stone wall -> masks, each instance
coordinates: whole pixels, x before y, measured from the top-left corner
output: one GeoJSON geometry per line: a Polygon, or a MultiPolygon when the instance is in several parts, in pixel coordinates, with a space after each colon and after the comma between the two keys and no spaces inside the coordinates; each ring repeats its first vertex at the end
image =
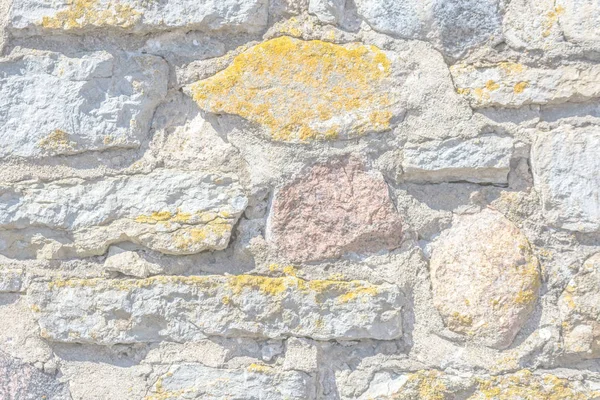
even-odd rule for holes
{"type": "Polygon", "coordinates": [[[0,0],[0,322],[0,399],[291,400],[600,399],[600,1],[585,0],[0,0]]]}

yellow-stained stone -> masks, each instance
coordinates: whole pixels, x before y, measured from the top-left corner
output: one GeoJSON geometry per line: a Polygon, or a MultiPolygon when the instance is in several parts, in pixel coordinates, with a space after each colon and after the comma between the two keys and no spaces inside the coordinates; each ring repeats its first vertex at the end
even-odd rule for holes
{"type": "Polygon", "coordinates": [[[44,17],[40,24],[45,28],[68,30],[82,28],[87,26],[106,27],[110,26],[124,28],[130,28],[136,24],[141,17],[141,13],[129,5],[116,1],[110,1],[106,4],[101,4],[99,0],[73,0],[67,9],[59,12],[51,17],[44,17]]]}
{"type": "Polygon", "coordinates": [[[266,128],[274,140],[288,141],[317,139],[328,140],[360,136],[370,132],[380,132],[390,129],[394,106],[396,102],[389,90],[389,81],[392,65],[391,61],[384,52],[375,46],[352,43],[343,46],[318,40],[305,41],[283,36],[259,44],[238,55],[230,66],[214,76],[191,85],[192,96],[202,109],[214,113],[235,114],[266,128]]]}

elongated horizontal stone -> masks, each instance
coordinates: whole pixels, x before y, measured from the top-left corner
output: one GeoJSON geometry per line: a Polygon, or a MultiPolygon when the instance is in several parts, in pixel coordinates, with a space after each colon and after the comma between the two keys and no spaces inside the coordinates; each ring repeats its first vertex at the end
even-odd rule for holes
{"type": "Polygon", "coordinates": [[[402,221],[390,197],[388,187],[380,173],[368,173],[359,161],[352,159],[345,161],[338,161],[316,166],[306,173],[277,192],[273,203],[268,237],[285,256],[294,262],[313,261],[338,258],[349,253],[366,254],[393,249],[400,246],[402,239],[402,221]]]}
{"type": "Polygon", "coordinates": [[[549,132],[538,132],[532,148],[532,166],[534,177],[535,187],[541,194],[544,216],[553,226],[574,231],[587,232],[600,232],[600,172],[600,158],[597,153],[600,148],[600,128],[593,127],[575,128],[562,127],[549,132]]]}
{"type": "Polygon", "coordinates": [[[69,57],[56,53],[44,52],[10,58],[0,62],[0,143],[0,159],[10,157],[37,157],[46,155],[73,154],[93,150],[104,150],[117,147],[124,148],[137,148],[146,137],[155,108],[166,95],[168,67],[159,57],[147,55],[113,55],[107,52],[99,51],[75,57],[69,57]]]}
{"type": "Polygon", "coordinates": [[[600,65],[588,64],[566,65],[551,69],[532,68],[519,64],[507,62],[479,68],[471,65],[458,64],[453,66],[449,69],[453,77],[457,92],[462,95],[476,108],[489,107],[519,107],[530,104],[558,104],[568,102],[575,102],[586,101],[600,97],[600,65]]]}
{"type": "Polygon", "coordinates": [[[275,140],[294,141],[346,139],[363,135],[372,132],[382,132],[391,128],[392,118],[401,114],[395,94],[397,85],[391,85],[392,63],[387,53],[376,47],[355,43],[340,45],[317,40],[305,41],[283,36],[256,45],[236,57],[230,66],[212,77],[193,84],[189,89],[193,98],[203,110],[213,113],[237,115],[259,125],[275,140]]]}
{"type": "Polygon", "coordinates": [[[429,40],[448,54],[456,56],[471,48],[481,44],[500,34],[502,21],[502,9],[503,1],[495,0],[406,0],[402,1],[388,0],[356,0],[356,5],[359,15],[374,29],[380,32],[408,39],[429,40]]]}
{"type": "Polygon", "coordinates": [[[393,339],[401,336],[401,292],[393,285],[373,285],[360,281],[307,281],[293,277],[270,278],[258,276],[242,275],[235,276],[177,277],[161,276],[138,280],[109,280],[99,279],[56,281],[32,284],[29,296],[34,308],[39,310],[39,324],[43,336],[54,341],[90,343],[109,345],[119,343],[154,342],[168,340],[181,342],[198,340],[208,335],[281,338],[291,336],[311,337],[319,340],[342,339],[393,339]]]}
{"type": "Polygon", "coordinates": [[[477,214],[458,217],[451,228],[442,234],[436,243],[432,253],[430,265],[434,304],[442,316],[447,327],[452,331],[470,336],[475,341],[493,348],[505,348],[509,346],[532,312],[539,295],[539,290],[541,283],[538,263],[526,238],[515,225],[498,212],[487,209],[477,214]]]}
{"type": "Polygon", "coordinates": [[[206,31],[225,30],[252,32],[259,31],[266,26],[268,15],[268,0],[186,0],[148,1],[126,0],[60,0],[49,2],[42,0],[14,0],[10,20],[10,28],[14,31],[29,34],[38,34],[49,31],[67,31],[75,33],[86,33],[91,31],[115,29],[144,33],[177,28],[184,28],[188,30],[202,30],[206,31]]]}
{"type": "Polygon", "coordinates": [[[376,374],[368,390],[360,396],[357,400],[377,400],[408,399],[438,400],[454,399],[477,400],[500,400],[537,399],[560,400],[564,399],[575,400],[586,400],[597,399],[600,395],[594,384],[584,379],[578,379],[546,373],[533,373],[529,370],[524,369],[515,372],[497,376],[481,375],[454,375],[435,370],[423,370],[412,373],[393,376],[389,373],[381,372],[376,374]]]}
{"type": "Polygon", "coordinates": [[[426,182],[441,182],[464,181],[479,183],[507,184],[507,180],[510,167],[510,161],[513,150],[513,141],[510,137],[488,136],[465,140],[459,138],[443,141],[427,142],[418,144],[408,143],[404,149],[404,156],[402,165],[405,179],[409,181],[426,182]]]}
{"type": "Polygon", "coordinates": [[[75,255],[84,256],[103,254],[110,244],[129,241],[169,254],[191,254],[203,251],[224,249],[228,244],[232,228],[245,208],[247,200],[239,184],[231,177],[171,170],[159,170],[147,175],[122,176],[93,181],[75,179],[35,184],[22,184],[0,187],[0,253],[10,257],[31,256],[31,252],[41,258],[61,258],[75,255]]]}
{"type": "Polygon", "coordinates": [[[566,39],[578,43],[588,43],[597,45],[600,40],[600,3],[596,0],[556,0],[556,7],[558,11],[557,16],[566,39]]]}
{"type": "Polygon", "coordinates": [[[600,358],[600,252],[586,260],[577,275],[573,277],[559,298],[558,305],[560,310],[562,322],[563,348],[567,354],[576,355],[582,358],[600,358]]]}
{"type": "Polygon", "coordinates": [[[210,400],[242,400],[249,399],[272,400],[311,400],[316,398],[316,383],[314,377],[302,372],[294,371],[278,372],[275,368],[260,364],[251,364],[245,369],[223,369],[211,368],[198,364],[178,364],[170,367],[167,373],[159,377],[146,399],[151,400],[157,400],[183,398],[210,400]]]}

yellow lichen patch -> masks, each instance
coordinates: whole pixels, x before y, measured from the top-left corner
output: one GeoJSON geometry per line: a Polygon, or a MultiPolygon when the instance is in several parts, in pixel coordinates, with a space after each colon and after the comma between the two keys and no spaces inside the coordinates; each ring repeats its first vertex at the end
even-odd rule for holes
{"type": "Polygon", "coordinates": [[[97,27],[105,27],[110,26],[124,28],[130,28],[136,24],[141,17],[141,13],[129,5],[123,4],[119,1],[113,1],[103,2],[99,0],[70,0],[68,8],[58,12],[53,17],[44,17],[40,23],[44,28],[55,29],[62,29],[66,30],[79,29],[90,26],[97,27]]]}
{"type": "Polygon", "coordinates": [[[185,213],[178,210],[176,214],[172,214],[171,212],[167,211],[162,211],[154,212],[149,215],[142,215],[138,216],[135,220],[136,222],[141,223],[155,224],[161,222],[171,222],[184,223],[189,221],[192,215],[189,213],[185,213]]]}
{"type": "Polygon", "coordinates": [[[525,68],[522,64],[511,62],[500,62],[499,66],[503,71],[506,75],[514,75],[519,74],[523,72],[525,68]]]}
{"type": "Polygon", "coordinates": [[[275,140],[287,141],[296,140],[304,141],[313,139],[330,140],[341,136],[352,137],[372,132],[381,132],[390,128],[394,100],[390,94],[388,78],[391,71],[391,63],[386,54],[376,47],[353,43],[344,46],[317,40],[305,41],[284,36],[261,43],[236,56],[229,67],[212,77],[192,85],[191,90],[193,98],[201,108],[214,113],[234,114],[264,126],[275,140]]]}
{"type": "Polygon", "coordinates": [[[232,225],[230,221],[218,217],[202,226],[178,230],[174,236],[174,242],[176,247],[181,250],[192,250],[197,246],[211,240],[218,240],[227,236],[231,233],[232,225]]]}
{"type": "Polygon", "coordinates": [[[546,18],[543,24],[544,30],[542,33],[542,37],[546,37],[550,36],[552,27],[555,25],[558,20],[560,15],[564,13],[565,11],[564,7],[560,6],[555,7],[554,10],[550,11],[546,14],[546,18]]]}
{"type": "Polygon", "coordinates": [[[39,141],[39,146],[44,149],[57,151],[58,150],[70,150],[75,147],[76,143],[69,140],[69,134],[61,129],[56,129],[47,136],[39,141]]]}
{"type": "Polygon", "coordinates": [[[409,375],[406,385],[407,388],[415,389],[418,393],[418,399],[423,400],[445,400],[451,394],[443,381],[442,380],[440,371],[419,371],[409,375]]]}
{"type": "Polygon", "coordinates": [[[457,330],[461,327],[467,327],[472,326],[473,322],[472,316],[462,314],[458,312],[454,312],[449,318],[448,327],[453,330],[457,330]]]}
{"type": "Polygon", "coordinates": [[[477,391],[468,399],[473,400],[496,400],[529,399],[560,400],[568,399],[571,400],[585,400],[597,397],[600,393],[582,390],[578,390],[574,384],[568,380],[547,374],[539,376],[534,374],[528,370],[522,370],[510,375],[494,377],[487,379],[479,379],[477,391]]]}
{"type": "Polygon", "coordinates": [[[494,81],[492,80],[488,80],[486,83],[486,89],[490,91],[494,91],[500,88],[500,85],[494,81]]]}
{"type": "Polygon", "coordinates": [[[519,83],[515,84],[513,89],[515,94],[519,94],[523,92],[529,85],[529,83],[527,82],[517,82],[519,83]]]}
{"type": "Polygon", "coordinates": [[[272,367],[271,367],[267,365],[253,363],[248,366],[247,370],[250,372],[263,373],[272,373],[273,371],[272,367]]]}

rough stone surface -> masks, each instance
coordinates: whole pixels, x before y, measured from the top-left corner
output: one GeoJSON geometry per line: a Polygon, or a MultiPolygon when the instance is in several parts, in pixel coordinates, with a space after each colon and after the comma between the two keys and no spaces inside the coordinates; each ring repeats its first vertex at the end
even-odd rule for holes
{"type": "Polygon", "coordinates": [[[368,133],[388,130],[399,105],[390,86],[391,62],[386,53],[375,46],[367,46],[355,43],[343,46],[322,41],[304,41],[284,36],[257,45],[236,57],[228,68],[206,80],[198,82],[190,88],[193,97],[202,109],[214,113],[224,113],[238,115],[264,127],[275,140],[292,141],[298,140],[351,138],[368,133]]]}
{"type": "Polygon", "coordinates": [[[118,29],[143,33],[154,31],[180,28],[210,31],[219,30],[244,31],[249,32],[259,31],[266,26],[268,14],[268,2],[264,0],[232,0],[212,1],[208,0],[149,1],[123,0],[61,0],[51,3],[41,0],[14,0],[11,15],[11,29],[29,34],[38,34],[48,31],[68,31],[76,33],[85,33],[96,30],[118,29]]]}
{"type": "Polygon", "coordinates": [[[478,214],[461,217],[453,225],[436,243],[431,259],[431,276],[434,302],[444,319],[446,326],[452,331],[466,335],[490,347],[499,348],[508,347],[531,313],[539,296],[540,278],[538,263],[525,236],[512,223],[499,213],[491,210],[485,210],[478,214]]]}
{"type": "Polygon", "coordinates": [[[99,51],[70,57],[58,53],[46,52],[21,55],[0,61],[0,126],[0,140],[4,144],[0,150],[0,159],[10,157],[36,157],[60,154],[74,154],[87,151],[139,147],[147,135],[155,108],[166,95],[167,87],[167,66],[160,58],[149,55],[116,55],[103,51],[99,51]]]}
{"type": "Polygon", "coordinates": [[[133,242],[169,254],[191,254],[210,249],[224,249],[228,244],[233,226],[246,207],[247,200],[239,184],[230,177],[213,174],[202,175],[173,170],[161,170],[148,175],[114,177],[99,181],[66,180],[45,184],[27,184],[9,187],[0,187],[0,211],[0,253],[12,257],[29,255],[26,250],[32,247],[36,256],[40,258],[58,258],[76,255],[84,256],[104,253],[110,244],[122,242],[133,242]]]}
{"type": "Polygon", "coordinates": [[[356,159],[316,166],[296,180],[278,191],[273,202],[270,233],[279,251],[293,261],[312,261],[331,258],[337,258],[348,253],[370,253],[398,247],[402,239],[402,221],[390,198],[388,187],[380,175],[367,173],[356,159]]]}
{"type": "Polygon", "coordinates": [[[600,177],[596,172],[600,170],[600,158],[597,153],[600,148],[600,129],[596,127],[573,129],[565,127],[548,132],[540,132],[535,140],[532,152],[532,162],[536,186],[540,192],[542,198],[544,215],[550,223],[554,226],[574,231],[587,232],[600,232],[600,177]]]}
{"type": "Polygon", "coordinates": [[[176,398],[188,398],[214,400],[311,400],[316,398],[314,377],[297,371],[279,372],[271,366],[262,364],[251,364],[244,370],[233,370],[209,368],[200,364],[180,364],[170,368],[166,374],[160,377],[147,398],[149,400],[156,400],[176,398]]]}
{"type": "Polygon", "coordinates": [[[473,107],[519,107],[531,104],[557,104],[569,102],[582,102],[597,99],[600,95],[600,66],[594,64],[566,65],[551,69],[533,68],[521,64],[509,62],[505,62],[487,67],[477,67],[470,65],[457,64],[450,68],[456,87],[457,92],[469,100],[473,107]]]}
{"type": "Polygon", "coordinates": [[[0,322],[0,399],[131,400],[219,399],[224,400],[390,400],[600,400],[600,351],[598,259],[600,252],[600,2],[589,0],[0,0],[0,322]]]}
{"type": "Polygon", "coordinates": [[[37,400],[37,399],[58,400],[67,400],[71,398],[69,393],[68,386],[62,383],[55,377],[44,373],[32,366],[23,363],[1,352],[0,353],[0,397],[4,399],[37,400]]]}
{"type": "Polygon", "coordinates": [[[578,274],[571,279],[561,296],[558,303],[562,317],[563,343],[565,352],[571,355],[577,355],[583,358],[600,358],[600,306],[600,252],[586,260],[578,274]]]}
{"type": "Polygon", "coordinates": [[[178,277],[161,276],[139,280],[106,280],[100,279],[55,281],[34,284],[31,293],[32,308],[39,310],[39,321],[42,336],[54,341],[65,342],[108,344],[146,342],[169,340],[181,342],[199,340],[207,335],[280,338],[290,336],[309,336],[319,340],[369,338],[387,340],[399,337],[402,332],[401,308],[402,304],[401,292],[393,285],[374,285],[359,281],[306,281],[292,276],[276,278],[245,275],[238,276],[178,277]]]}
{"type": "Polygon", "coordinates": [[[500,35],[502,15],[503,2],[499,0],[474,1],[470,0],[430,0],[426,1],[414,0],[400,2],[391,0],[356,0],[356,5],[360,16],[375,30],[402,38],[429,40],[451,55],[459,55],[467,49],[478,45],[500,35]]]}
{"type": "Polygon", "coordinates": [[[510,137],[485,136],[468,140],[450,139],[445,141],[429,142],[418,144],[409,143],[404,148],[404,156],[402,165],[405,179],[410,181],[427,182],[441,182],[464,181],[479,183],[485,183],[506,184],[510,167],[510,161],[513,151],[513,141],[510,137]]]}

